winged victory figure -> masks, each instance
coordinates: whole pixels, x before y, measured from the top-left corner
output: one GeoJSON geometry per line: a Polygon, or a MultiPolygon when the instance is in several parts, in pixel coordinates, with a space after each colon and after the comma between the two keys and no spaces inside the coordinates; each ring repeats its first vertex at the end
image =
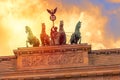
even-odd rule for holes
{"type": "Polygon", "coordinates": [[[57,7],[54,9],[50,9],[52,10],[47,9],[48,13],[52,15],[54,15],[56,13],[57,9],[57,7]]]}

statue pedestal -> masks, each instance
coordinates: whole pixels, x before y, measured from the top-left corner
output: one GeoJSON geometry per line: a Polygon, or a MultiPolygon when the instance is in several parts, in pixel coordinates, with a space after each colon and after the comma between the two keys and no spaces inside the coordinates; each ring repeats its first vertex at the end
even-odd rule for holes
{"type": "Polygon", "coordinates": [[[87,66],[88,64],[88,52],[91,51],[91,46],[86,44],[79,44],[75,45],[67,45],[51,46],[45,46],[35,47],[23,48],[19,48],[16,50],[14,50],[14,53],[17,57],[17,69],[20,70],[38,69],[45,69],[62,68],[79,67],[83,66],[87,66]]]}

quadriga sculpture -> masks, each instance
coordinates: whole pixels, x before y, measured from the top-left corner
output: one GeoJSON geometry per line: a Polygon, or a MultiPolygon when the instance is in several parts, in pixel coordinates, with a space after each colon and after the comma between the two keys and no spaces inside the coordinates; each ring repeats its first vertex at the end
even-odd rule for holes
{"type": "Polygon", "coordinates": [[[59,44],[62,45],[66,44],[66,36],[63,26],[64,25],[63,21],[60,21],[59,30],[59,44]]]}
{"type": "Polygon", "coordinates": [[[79,21],[76,25],[75,31],[71,36],[70,43],[73,44],[77,44],[79,40],[79,45],[81,42],[81,34],[79,30],[81,26],[81,22],[79,21]]]}
{"type": "Polygon", "coordinates": [[[42,41],[42,46],[50,45],[50,38],[46,33],[46,28],[45,23],[42,23],[42,30],[40,35],[41,43],[42,41]]]}
{"type": "Polygon", "coordinates": [[[28,43],[34,47],[38,47],[40,43],[38,38],[35,37],[32,32],[30,28],[31,27],[25,26],[26,32],[28,34],[26,42],[26,47],[28,47],[28,43]]]}

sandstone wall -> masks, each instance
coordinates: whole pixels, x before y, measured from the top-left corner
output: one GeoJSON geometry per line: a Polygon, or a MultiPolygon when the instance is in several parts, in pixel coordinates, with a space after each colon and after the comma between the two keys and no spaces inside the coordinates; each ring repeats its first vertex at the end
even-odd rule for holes
{"type": "Polygon", "coordinates": [[[89,54],[89,64],[92,65],[115,65],[120,64],[120,49],[107,49],[105,50],[94,50],[90,53],[89,54]]]}
{"type": "Polygon", "coordinates": [[[5,57],[0,57],[0,73],[4,72],[13,71],[15,70],[16,66],[16,57],[14,56],[3,56],[5,57]]]}
{"type": "Polygon", "coordinates": [[[118,75],[106,75],[104,76],[97,76],[85,77],[80,77],[72,78],[60,79],[50,79],[53,80],[120,80],[120,76],[118,75]]]}
{"type": "MultiPolygon", "coordinates": [[[[47,78],[46,80],[48,80],[48,77],[50,77],[50,79],[49,80],[120,80],[120,75],[119,77],[120,71],[120,49],[112,49],[96,50],[92,50],[91,52],[91,46],[85,47],[85,45],[81,45],[80,47],[76,48],[77,46],[73,47],[72,46],[72,45],[68,47],[64,46],[59,50],[60,47],[52,47],[49,49],[45,47],[40,49],[41,48],[36,48],[35,47],[33,51],[32,49],[34,48],[28,48],[24,49],[25,48],[19,48],[15,56],[8,56],[0,57],[0,80],[3,79],[14,79],[14,77],[16,77],[15,79],[18,79],[18,76],[23,78],[23,80],[29,78],[29,80],[34,80],[38,78],[39,78],[42,80],[44,80],[40,78],[43,77],[47,78]],[[41,60],[43,57],[42,55],[46,55],[43,53],[48,53],[54,55],[52,56],[59,55],[61,56],[59,60],[59,58],[51,58],[51,60],[56,61],[63,60],[63,58],[61,58],[63,53],[64,54],[67,55],[65,59],[68,59],[69,57],[67,56],[70,56],[70,59],[71,60],[67,60],[69,63],[75,56],[75,60],[78,60],[78,62],[81,58],[81,56],[76,55],[77,54],[83,53],[81,54],[85,55],[85,51],[87,55],[87,51],[88,51],[88,55],[85,57],[82,58],[88,58],[87,60],[88,64],[83,66],[80,66],[83,64],[78,64],[80,65],[76,68],[75,66],[77,65],[73,65],[72,67],[56,68],[54,69],[50,68],[47,72],[47,68],[46,70],[38,69],[21,70],[17,70],[17,62],[22,62],[16,59],[18,59],[17,55],[18,56],[27,57],[26,58],[28,61],[29,62],[32,60],[35,64],[33,57],[35,57],[35,60],[40,59],[40,56],[42,56],[41,60]],[[28,56],[33,56],[32,57],[32,58],[30,57],[30,60],[28,56]],[[55,76],[59,76],[60,78],[55,77],[55,76]],[[37,55],[36,54],[36,53],[40,55],[39,56],[37,55]],[[21,50],[23,51],[21,54],[21,50]],[[51,51],[49,52],[49,50],[53,50],[51,51]],[[54,48],[55,50],[51,49],[54,48]],[[49,71],[52,70],[53,72],[49,71]],[[66,77],[62,76],[65,75],[66,77]],[[68,52],[70,53],[65,53],[68,52]],[[79,52],[80,49],[80,53],[79,52]],[[62,53],[61,55],[61,51],[62,53]],[[71,57],[70,55],[72,55],[71,57]],[[34,76],[33,74],[34,72],[34,76]],[[23,54],[25,55],[22,55],[23,54]],[[58,70],[59,69],[61,70],[58,70]],[[62,70],[64,71],[61,71],[62,70]],[[25,74],[27,75],[24,75],[25,74]],[[66,75],[67,74],[69,75],[66,75]],[[51,75],[53,76],[50,76],[51,75]],[[81,75],[83,76],[80,76],[81,75]],[[87,76],[88,75],[90,76],[87,76]],[[32,76],[34,77],[31,77],[32,76]],[[6,78],[7,77],[9,78],[6,78]]],[[[44,56],[45,60],[46,60],[46,56],[44,56]]],[[[87,61],[85,60],[83,59],[83,61],[87,61]]],[[[51,67],[49,66],[47,65],[47,67],[51,67]]],[[[20,57],[18,58],[22,59],[20,57]]],[[[25,60],[22,61],[25,62],[25,60]]],[[[39,65],[38,67],[40,67],[39,65]]]]}

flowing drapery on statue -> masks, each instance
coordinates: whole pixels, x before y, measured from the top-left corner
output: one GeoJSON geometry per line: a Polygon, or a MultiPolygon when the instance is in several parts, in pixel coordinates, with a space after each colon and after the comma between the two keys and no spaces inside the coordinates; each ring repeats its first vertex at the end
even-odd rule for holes
{"type": "Polygon", "coordinates": [[[79,21],[76,25],[75,31],[71,36],[70,43],[73,44],[77,44],[79,40],[79,45],[81,42],[81,34],[79,30],[81,26],[81,22],[79,21]]]}
{"type": "Polygon", "coordinates": [[[42,30],[40,35],[41,43],[42,41],[42,46],[50,45],[50,38],[46,33],[46,28],[45,23],[42,23],[42,30]]]}
{"type": "Polygon", "coordinates": [[[56,30],[59,28],[55,27],[52,27],[51,30],[51,34],[50,32],[51,38],[51,45],[59,45],[59,32],[56,30]]]}
{"type": "Polygon", "coordinates": [[[33,34],[30,28],[31,27],[25,26],[26,32],[28,34],[26,42],[26,47],[28,47],[28,43],[34,47],[38,47],[40,43],[38,38],[35,36],[33,34]]]}

